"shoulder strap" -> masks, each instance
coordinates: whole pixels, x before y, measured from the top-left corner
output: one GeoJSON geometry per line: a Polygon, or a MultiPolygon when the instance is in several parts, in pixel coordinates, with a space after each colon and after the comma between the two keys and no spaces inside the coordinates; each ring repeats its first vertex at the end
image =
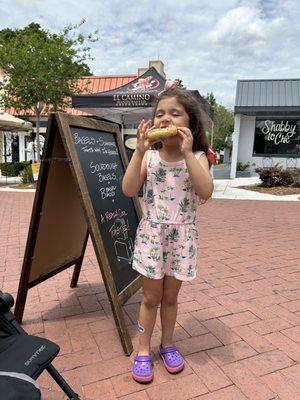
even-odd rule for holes
{"type": "Polygon", "coordinates": [[[147,169],[152,167],[154,159],[155,154],[155,150],[148,150],[147,153],[147,169]]]}
{"type": "Polygon", "coordinates": [[[151,150],[147,150],[146,160],[147,168],[148,170],[150,162],[151,158],[151,150]]]}
{"type": "Polygon", "coordinates": [[[200,159],[201,156],[205,154],[205,152],[203,151],[196,151],[194,154],[197,159],[200,159]]]}

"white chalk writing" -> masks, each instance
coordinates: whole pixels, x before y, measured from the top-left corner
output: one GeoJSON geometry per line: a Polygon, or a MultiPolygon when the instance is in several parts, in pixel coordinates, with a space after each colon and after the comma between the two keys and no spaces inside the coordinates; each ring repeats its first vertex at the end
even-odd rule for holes
{"type": "Polygon", "coordinates": [[[274,142],[275,145],[280,145],[278,144],[283,143],[285,144],[290,143],[291,138],[295,135],[297,126],[296,124],[290,124],[289,121],[282,121],[279,123],[275,123],[275,121],[267,120],[265,121],[264,122],[264,126],[261,130],[264,135],[265,133],[265,139],[269,141],[274,142]]]}
{"type": "Polygon", "coordinates": [[[108,187],[103,187],[99,188],[100,195],[102,199],[105,199],[109,197],[115,197],[116,191],[116,186],[112,186],[108,187]]]}

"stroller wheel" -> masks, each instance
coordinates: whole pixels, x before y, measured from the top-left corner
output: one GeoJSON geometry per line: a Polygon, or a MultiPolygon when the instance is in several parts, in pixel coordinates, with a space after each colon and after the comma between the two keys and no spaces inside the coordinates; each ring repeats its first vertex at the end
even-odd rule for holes
{"type": "Polygon", "coordinates": [[[14,298],[10,295],[12,294],[6,293],[1,293],[0,298],[0,310],[5,312],[9,310],[14,304],[14,298]]]}

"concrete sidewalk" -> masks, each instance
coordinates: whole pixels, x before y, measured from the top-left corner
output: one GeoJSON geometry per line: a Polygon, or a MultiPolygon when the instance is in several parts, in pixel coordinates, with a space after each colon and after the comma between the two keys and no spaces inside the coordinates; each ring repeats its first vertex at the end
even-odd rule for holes
{"type": "Polygon", "coordinates": [[[19,176],[11,177],[1,176],[0,179],[0,188],[7,187],[7,186],[17,184],[21,182],[21,178],[19,176]]]}
{"type": "Polygon", "coordinates": [[[257,200],[287,201],[300,201],[300,194],[283,196],[272,195],[244,189],[240,189],[239,186],[251,185],[261,183],[260,179],[256,177],[251,178],[221,179],[214,180],[214,192],[212,197],[216,199],[257,200]]]}
{"type": "MultiPolygon", "coordinates": [[[[196,279],[183,285],[179,297],[179,308],[174,337],[174,341],[186,359],[186,366],[183,372],[174,376],[167,373],[158,355],[161,327],[159,317],[156,322],[152,343],[154,359],[154,381],[148,385],[141,385],[132,380],[130,372],[134,353],[129,358],[124,355],[116,330],[114,320],[92,245],[89,240],[84,260],[78,287],[71,290],[70,283],[73,267],[30,289],[26,304],[23,325],[28,332],[48,338],[59,344],[61,349],[59,356],[54,361],[54,365],[84,400],[296,400],[300,400],[300,253],[297,239],[300,235],[299,206],[296,202],[248,201],[212,199],[199,208],[199,273],[196,279]]],[[[34,197],[34,193],[0,191],[0,288],[16,296],[34,197]]],[[[140,290],[124,306],[125,319],[135,348],[138,340],[137,322],[141,295],[140,290]]],[[[60,389],[47,373],[43,373],[39,379],[42,391],[43,400],[61,400],[65,398],[60,389]]]]}

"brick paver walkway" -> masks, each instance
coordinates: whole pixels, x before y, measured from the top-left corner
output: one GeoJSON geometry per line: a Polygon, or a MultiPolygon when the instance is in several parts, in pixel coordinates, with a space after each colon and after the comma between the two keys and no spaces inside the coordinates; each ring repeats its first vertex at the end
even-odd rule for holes
{"type": "MultiPolygon", "coordinates": [[[[24,325],[28,332],[49,338],[58,343],[61,348],[60,356],[53,363],[84,400],[101,399],[141,400],[146,399],[255,400],[300,400],[300,272],[299,263],[300,211],[298,203],[287,202],[212,200],[200,208],[201,230],[201,254],[199,258],[200,271],[198,279],[182,287],[175,337],[176,344],[185,356],[186,368],[180,375],[172,376],[165,371],[157,353],[159,341],[160,325],[157,321],[153,338],[155,377],[151,385],[141,385],[132,381],[130,374],[132,358],[124,356],[116,331],[113,318],[92,247],[89,243],[78,288],[70,290],[69,285],[72,268],[30,290],[25,310],[24,325]]],[[[33,199],[33,193],[0,192],[0,215],[1,223],[0,246],[0,280],[2,289],[16,295],[33,199]]],[[[137,292],[124,308],[129,329],[135,345],[137,340],[137,329],[136,325],[140,296],[137,292]]],[[[62,392],[45,372],[39,379],[45,400],[60,400],[64,398],[62,392]]]]}

